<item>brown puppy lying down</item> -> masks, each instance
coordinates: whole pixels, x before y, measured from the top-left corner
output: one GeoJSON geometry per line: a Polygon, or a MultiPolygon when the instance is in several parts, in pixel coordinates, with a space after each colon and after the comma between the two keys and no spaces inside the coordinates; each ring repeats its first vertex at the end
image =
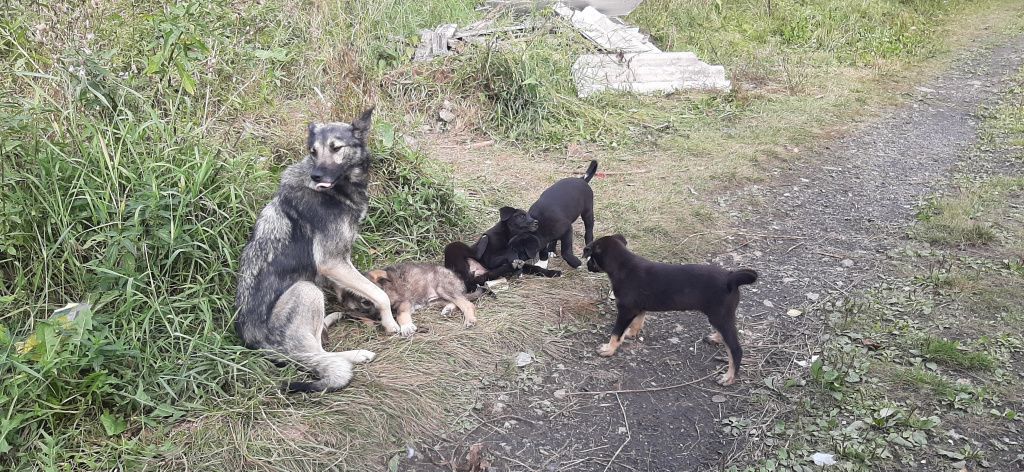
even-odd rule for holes
{"type": "Polygon", "coordinates": [[[584,257],[589,257],[588,268],[591,272],[607,272],[616,298],[618,316],[609,342],[600,346],[598,351],[601,356],[610,356],[615,353],[623,338],[636,336],[644,324],[644,311],[702,311],[716,331],[708,336],[708,340],[720,344],[724,342],[728,353],[728,371],[718,380],[721,385],[729,385],[734,382],[740,366],[742,354],[735,322],[736,312],[740,297],[739,286],[756,282],[758,272],[748,269],[731,271],[714,265],[702,264],[675,265],[653,262],[631,253],[622,235],[600,237],[584,249],[584,257]]]}
{"type": "MultiPolygon", "coordinates": [[[[464,292],[465,284],[455,273],[441,266],[419,263],[406,263],[369,271],[366,275],[369,280],[380,287],[387,294],[400,325],[411,322],[412,312],[436,300],[444,300],[449,302],[441,312],[445,315],[456,307],[463,313],[465,327],[472,327],[476,322],[475,307],[464,292]]],[[[377,309],[370,301],[351,294],[346,294],[344,304],[349,308],[370,315],[378,316],[377,309]]]]}

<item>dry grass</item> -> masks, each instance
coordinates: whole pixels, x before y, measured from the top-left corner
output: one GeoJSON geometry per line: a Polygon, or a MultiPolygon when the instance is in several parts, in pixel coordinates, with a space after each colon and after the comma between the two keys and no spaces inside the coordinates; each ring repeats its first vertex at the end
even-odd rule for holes
{"type": "Polygon", "coordinates": [[[602,279],[577,272],[559,280],[521,279],[497,294],[497,299],[486,298],[479,301],[478,324],[469,330],[462,328],[460,314],[442,319],[439,305],[421,309],[413,318],[418,325],[429,329],[409,339],[383,337],[379,331],[356,322],[340,322],[330,331],[332,350],[369,349],[379,354],[373,362],[357,367],[353,385],[337,394],[282,396],[269,387],[265,396],[252,399],[246,406],[209,413],[176,426],[164,435],[150,436],[150,442],[172,441],[177,447],[154,466],[167,469],[211,468],[221,470],[261,469],[272,470],[376,470],[394,454],[405,454],[403,444],[429,437],[459,433],[466,423],[452,420],[471,413],[470,406],[478,402],[481,384],[506,381],[514,389],[518,369],[514,365],[515,352],[531,351],[542,363],[560,355],[562,343],[544,328],[594,314],[597,304],[581,302],[598,298],[602,279]]]}

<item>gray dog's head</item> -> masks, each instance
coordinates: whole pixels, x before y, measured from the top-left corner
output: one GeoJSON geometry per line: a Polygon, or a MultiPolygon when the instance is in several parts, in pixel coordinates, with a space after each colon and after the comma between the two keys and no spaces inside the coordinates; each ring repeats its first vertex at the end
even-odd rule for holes
{"type": "Polygon", "coordinates": [[[328,190],[344,180],[357,181],[365,178],[369,168],[370,156],[366,143],[370,131],[373,108],[371,107],[363,112],[353,123],[311,123],[308,128],[307,149],[312,163],[309,186],[318,191],[328,190]]]}

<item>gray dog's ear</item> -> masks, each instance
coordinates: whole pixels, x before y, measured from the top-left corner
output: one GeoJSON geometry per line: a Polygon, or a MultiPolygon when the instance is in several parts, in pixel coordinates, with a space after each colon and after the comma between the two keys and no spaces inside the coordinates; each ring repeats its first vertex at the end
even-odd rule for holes
{"type": "Polygon", "coordinates": [[[615,234],[610,237],[620,242],[625,246],[629,244],[628,243],[624,236],[620,234],[615,234]]]}
{"type": "Polygon", "coordinates": [[[315,141],[315,135],[319,128],[319,124],[311,122],[308,126],[307,139],[306,145],[307,151],[312,155],[315,151],[313,146],[315,141]]]}
{"type": "Polygon", "coordinates": [[[371,120],[374,109],[373,105],[367,109],[355,120],[351,124],[353,128],[353,133],[356,138],[364,141],[368,135],[371,128],[371,120]]]}

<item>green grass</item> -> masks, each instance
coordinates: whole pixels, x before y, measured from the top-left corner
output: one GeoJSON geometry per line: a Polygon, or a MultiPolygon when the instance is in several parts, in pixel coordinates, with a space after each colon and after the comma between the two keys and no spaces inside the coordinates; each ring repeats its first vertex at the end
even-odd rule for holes
{"type": "Polygon", "coordinates": [[[949,245],[988,245],[999,239],[999,233],[1006,228],[1010,209],[1004,205],[1006,198],[1024,188],[1024,179],[1004,176],[980,181],[967,182],[956,193],[933,198],[919,210],[917,216],[918,224],[912,229],[911,234],[914,238],[934,244],[949,245]]]}
{"type": "Polygon", "coordinates": [[[923,387],[928,389],[935,394],[939,396],[948,396],[955,393],[954,385],[951,382],[939,375],[921,368],[913,368],[915,369],[903,370],[898,372],[903,375],[900,378],[905,380],[908,384],[914,387],[923,387]]]}
{"type": "Polygon", "coordinates": [[[956,368],[971,370],[990,370],[996,365],[996,361],[990,356],[983,352],[973,352],[965,348],[957,341],[934,337],[926,337],[920,341],[922,355],[941,364],[956,368]]]}
{"type": "Polygon", "coordinates": [[[713,176],[744,180],[752,163],[843,119],[830,112],[867,103],[880,72],[916,65],[946,45],[939,34],[970,2],[776,2],[771,18],[754,2],[648,2],[628,19],[651,31],[668,50],[694,49],[711,62],[725,63],[737,83],[756,86],[721,96],[652,98],[606,96],[577,101],[568,70],[574,55],[593,49],[557,20],[523,38],[504,36],[499,44],[472,46],[458,56],[423,64],[409,63],[420,29],[451,21],[463,26],[481,17],[472,0],[358,2],[270,0],[264,2],[111,0],[98,2],[2,2],[0,10],[0,277],[0,468],[64,470],[153,467],[242,469],[252,466],[325,468],[337,463],[355,470],[372,470],[411,440],[441,429],[470,405],[477,384],[504,375],[508,351],[547,345],[523,327],[550,314],[521,301],[505,301],[472,334],[425,314],[437,330],[410,343],[391,342],[358,325],[336,328],[337,347],[368,347],[382,354],[378,361],[360,370],[356,385],[338,396],[282,398],[276,384],[297,372],[273,367],[260,355],[240,348],[231,328],[236,263],[258,212],[274,192],[281,168],[302,156],[303,131],[308,121],[349,120],[367,104],[377,104],[373,197],[354,259],[362,269],[401,259],[436,260],[444,242],[480,223],[467,221],[467,203],[454,191],[449,169],[405,144],[405,136],[428,124],[445,98],[455,102],[472,129],[526,148],[557,148],[584,140],[617,150],[653,146],[692,168],[694,179],[713,176]],[[89,301],[94,309],[69,327],[48,319],[53,310],[74,301],[89,301]],[[23,350],[17,343],[30,338],[40,342],[23,350]],[[664,124],[672,131],[661,134],[648,131],[664,124]]]}
{"type": "MultiPolygon", "coordinates": [[[[0,429],[0,465],[18,470],[33,464],[69,464],[90,469],[156,455],[163,446],[142,441],[145,434],[194,413],[247,404],[274,391],[281,375],[295,375],[272,368],[260,355],[240,348],[232,330],[236,262],[258,212],[276,189],[278,170],[301,156],[303,120],[280,129],[265,125],[252,133],[250,112],[288,102],[299,84],[288,84],[289,59],[277,60],[276,44],[289,41],[288,34],[267,38],[246,29],[252,25],[292,16],[271,7],[234,10],[229,2],[193,2],[175,6],[112,2],[85,15],[99,27],[84,32],[59,15],[65,5],[6,7],[0,38],[3,98],[0,104],[0,200],[5,217],[0,222],[0,330],[4,333],[0,350],[0,401],[5,411],[0,429]],[[52,310],[75,300],[91,302],[94,314],[69,330],[45,321],[52,310]],[[120,7],[140,16],[130,28],[114,16],[120,7]],[[20,351],[14,342],[31,336],[44,341],[20,351]],[[58,22],[49,30],[33,26],[50,20],[58,22]]],[[[407,147],[390,124],[378,120],[373,146],[376,156],[371,207],[355,257],[360,268],[398,259],[436,258],[444,244],[465,224],[464,209],[443,169],[407,147]]],[[[350,119],[355,101],[328,114],[334,119],[350,119]]]]}

